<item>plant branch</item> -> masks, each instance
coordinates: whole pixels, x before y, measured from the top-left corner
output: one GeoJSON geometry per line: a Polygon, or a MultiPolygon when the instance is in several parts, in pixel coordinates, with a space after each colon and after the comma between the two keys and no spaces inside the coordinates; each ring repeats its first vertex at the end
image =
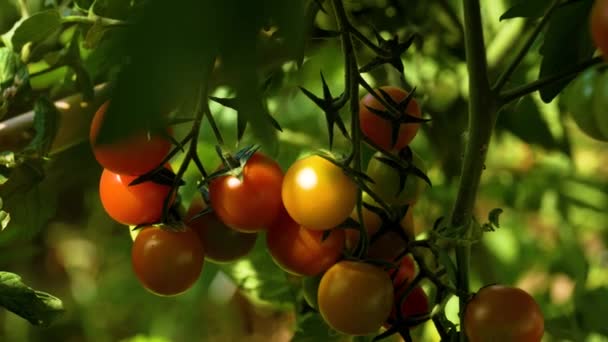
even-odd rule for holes
{"type": "MultiPolygon", "coordinates": [[[[489,144],[496,118],[497,108],[496,94],[491,90],[488,79],[487,62],[479,0],[463,0],[465,43],[466,60],[469,77],[469,91],[470,95],[469,112],[468,141],[466,145],[456,201],[452,212],[451,223],[452,227],[467,227],[464,231],[464,239],[469,238],[472,230],[468,227],[472,219],[474,206],[477,192],[479,186],[489,144]]],[[[456,247],[457,277],[457,290],[461,293],[469,293],[469,279],[470,245],[456,247]]],[[[462,323],[467,302],[466,296],[460,296],[459,301],[460,318],[462,323]]],[[[462,332],[460,335],[461,341],[466,341],[466,337],[462,332]]]]}
{"type": "Polygon", "coordinates": [[[71,23],[89,25],[100,24],[104,26],[119,27],[126,27],[130,24],[124,21],[110,18],[95,16],[89,17],[81,16],[77,16],[73,15],[71,16],[66,16],[61,19],[63,24],[73,24],[71,23]]]}
{"type": "Polygon", "coordinates": [[[541,89],[546,86],[557,82],[565,80],[574,76],[588,68],[594,65],[604,62],[604,57],[598,56],[578,64],[571,68],[557,74],[546,77],[532,82],[528,84],[522,85],[502,92],[499,97],[499,105],[501,106],[526,95],[541,89]]]}
{"type": "Polygon", "coordinates": [[[560,3],[560,0],[554,0],[552,4],[546,12],[541,20],[527,39],[525,43],[518,52],[507,68],[499,77],[492,89],[496,92],[500,92],[504,86],[509,80],[513,74],[516,69],[529,51],[529,50],[536,40],[538,36],[548,22],[550,18],[553,13],[557,8],[560,3]]]}
{"type": "Polygon", "coordinates": [[[22,18],[26,18],[30,16],[29,5],[28,7],[27,0],[19,0],[19,4],[20,12],[22,18]]]}

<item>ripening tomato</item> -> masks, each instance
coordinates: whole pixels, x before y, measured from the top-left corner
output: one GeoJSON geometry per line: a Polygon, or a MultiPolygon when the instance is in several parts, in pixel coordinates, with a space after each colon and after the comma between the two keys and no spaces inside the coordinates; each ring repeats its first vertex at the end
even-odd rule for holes
{"type": "Polygon", "coordinates": [[[600,51],[605,58],[608,57],[608,0],[595,0],[595,1],[590,13],[590,25],[592,38],[595,45],[600,51]]]}
{"type": "MultiPolygon", "coordinates": [[[[120,223],[127,225],[137,225],[149,223],[154,223],[160,221],[164,202],[172,187],[148,181],[132,186],[128,186],[138,176],[120,175],[104,168],[100,180],[99,193],[102,204],[105,210],[111,218],[120,223]]],[[[174,196],[169,204],[173,204],[174,196]]]]}
{"type": "Polygon", "coordinates": [[[132,266],[137,277],[145,288],[158,295],[169,296],[180,294],[189,289],[196,281],[200,275],[204,261],[204,253],[202,245],[194,231],[188,228],[182,231],[172,231],[159,227],[149,226],[141,229],[132,246],[132,266]]]}
{"type": "Polygon", "coordinates": [[[171,147],[171,141],[166,137],[146,131],[138,132],[131,136],[109,144],[99,144],[96,142],[100,129],[103,124],[104,117],[110,101],[106,101],[97,111],[92,121],[89,137],[95,157],[99,163],[105,168],[115,173],[126,175],[142,175],[158,166],[168,153],[171,147]]]}
{"type": "MultiPolygon", "coordinates": [[[[396,321],[398,318],[396,307],[400,306],[401,318],[404,320],[415,318],[422,318],[422,316],[429,314],[429,303],[427,295],[420,286],[415,286],[412,290],[405,298],[402,298],[407,288],[403,288],[395,293],[395,304],[391,312],[390,317],[390,321],[396,321]]],[[[421,323],[421,320],[419,323],[411,326],[411,328],[421,323]]]]}
{"type": "Polygon", "coordinates": [[[376,332],[388,318],[393,304],[394,292],[391,280],[387,273],[382,269],[367,263],[351,261],[340,261],[330,268],[322,277],[318,291],[318,303],[320,313],[329,326],[342,333],[352,335],[368,335],[376,332]]]}
{"type": "MultiPolygon", "coordinates": [[[[394,146],[392,143],[392,126],[390,121],[383,118],[372,112],[369,108],[380,110],[385,110],[385,108],[371,93],[367,93],[360,102],[359,118],[362,132],[366,136],[373,142],[385,150],[388,151],[395,149],[401,149],[408,145],[414,138],[420,126],[420,123],[404,123],[400,124],[398,136],[394,146]]],[[[379,88],[386,92],[393,100],[394,102],[399,103],[407,98],[408,92],[400,88],[392,86],[386,86],[379,88]]],[[[407,114],[417,118],[421,118],[421,110],[416,100],[412,98],[401,115],[407,114]]],[[[382,93],[376,92],[382,98],[382,93]]]]}
{"type": "Polygon", "coordinates": [[[206,260],[218,263],[225,263],[237,260],[245,256],[254,248],[257,238],[258,233],[245,233],[237,231],[227,226],[217,218],[214,212],[210,212],[193,220],[190,219],[207,207],[200,196],[196,196],[191,204],[184,222],[196,232],[200,239],[204,249],[206,260]]]}
{"type": "Polygon", "coordinates": [[[292,219],[286,211],[283,211],[280,217],[271,227],[268,231],[266,237],[268,250],[276,264],[286,271],[293,274],[300,275],[314,276],[323,272],[336,263],[341,256],[344,245],[345,238],[344,231],[340,229],[332,230],[324,241],[323,239],[324,231],[306,229],[292,219]]]}
{"type": "Polygon", "coordinates": [[[544,318],[539,306],[529,294],[518,288],[499,285],[492,285],[480,289],[467,305],[464,320],[464,330],[470,342],[540,342],[544,333],[544,318]]]}
{"type": "MultiPolygon", "coordinates": [[[[428,186],[428,184],[420,177],[413,173],[407,173],[404,185],[402,189],[399,188],[400,182],[400,178],[399,171],[381,160],[384,156],[381,152],[377,152],[370,160],[367,167],[367,174],[375,182],[369,184],[370,189],[389,204],[396,205],[415,204],[428,186]]],[[[426,174],[427,170],[423,160],[412,150],[412,165],[426,174]]]]}
{"type": "Polygon", "coordinates": [[[308,229],[325,230],[333,228],[344,222],[352,212],[357,200],[357,185],[341,168],[321,157],[316,155],[311,155],[297,161],[290,167],[285,176],[282,187],[282,197],[285,208],[291,217],[297,222],[308,229]]]}
{"type": "Polygon", "coordinates": [[[212,207],[219,219],[233,229],[244,232],[255,232],[266,230],[277,218],[282,208],[281,195],[281,188],[283,180],[283,173],[277,162],[257,151],[250,158],[243,167],[241,176],[226,175],[215,179],[210,182],[209,191],[212,207]]]}

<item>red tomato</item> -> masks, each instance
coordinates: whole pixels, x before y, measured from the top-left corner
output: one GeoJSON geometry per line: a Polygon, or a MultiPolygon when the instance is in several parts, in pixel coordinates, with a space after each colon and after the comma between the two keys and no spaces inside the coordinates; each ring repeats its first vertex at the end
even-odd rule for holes
{"type": "Polygon", "coordinates": [[[597,47],[605,58],[608,56],[608,0],[596,0],[592,8],[590,16],[591,31],[592,37],[596,47],[597,47]]]}
{"type": "MultiPolygon", "coordinates": [[[[399,130],[398,137],[394,146],[391,145],[392,129],[391,122],[377,115],[368,109],[368,107],[380,110],[385,110],[385,108],[372,94],[368,94],[360,101],[360,108],[359,117],[362,131],[365,136],[385,150],[401,149],[408,145],[413,139],[417,133],[420,123],[408,123],[400,125],[399,130]]],[[[401,88],[390,86],[381,87],[397,104],[406,99],[409,93],[401,88]]],[[[421,110],[416,100],[412,98],[403,114],[406,113],[414,117],[421,118],[421,110]]],[[[379,95],[382,99],[382,94],[378,92],[379,95]]]]}
{"type": "Polygon", "coordinates": [[[286,173],[282,188],[282,199],[286,209],[291,217],[297,222],[308,229],[323,230],[331,229],[344,222],[352,212],[357,200],[357,185],[341,168],[317,155],[311,155],[295,162],[286,173]]]}
{"type": "Polygon", "coordinates": [[[161,218],[164,200],[169,194],[171,187],[155,183],[150,181],[141,183],[134,186],[128,186],[137,176],[120,175],[104,168],[101,176],[99,188],[100,199],[104,208],[108,215],[118,222],[127,225],[136,225],[159,222],[161,218]]]}
{"type": "Polygon", "coordinates": [[[144,287],[156,294],[166,296],[176,295],[184,292],[190,288],[200,276],[204,260],[203,248],[195,232],[188,228],[184,231],[171,231],[152,226],[142,228],[135,240],[132,247],[132,265],[136,275],[144,287]]]}
{"type": "Polygon", "coordinates": [[[209,190],[212,208],[220,220],[233,229],[245,232],[255,232],[265,230],[272,224],[279,214],[282,207],[281,194],[281,187],[283,179],[283,174],[279,165],[275,161],[260,153],[255,153],[247,162],[243,168],[241,177],[226,175],[210,181],[209,190]]]}
{"type": "Polygon", "coordinates": [[[208,213],[191,221],[190,218],[203,210],[206,206],[201,197],[197,196],[193,201],[188,211],[186,222],[198,235],[202,243],[206,259],[218,263],[223,263],[235,261],[245,256],[254,248],[257,237],[257,233],[243,233],[230,228],[218,219],[214,212],[208,213]]]}
{"type": "Polygon", "coordinates": [[[404,289],[414,278],[416,274],[416,268],[414,260],[408,254],[402,258],[397,269],[390,269],[389,274],[393,282],[393,285],[396,290],[404,289]]]}
{"type": "Polygon", "coordinates": [[[464,320],[464,330],[470,342],[540,342],[544,333],[544,318],[539,306],[531,296],[521,289],[499,285],[492,285],[480,289],[467,305],[464,320]]]}
{"type": "Polygon", "coordinates": [[[266,236],[268,249],[274,261],[283,269],[288,272],[298,275],[314,276],[323,272],[336,263],[341,256],[342,251],[344,247],[345,237],[343,230],[333,230],[325,240],[322,240],[324,231],[312,230],[304,228],[296,222],[284,211],[279,219],[268,231],[266,236]]]}
{"type": "MultiPolygon", "coordinates": [[[[396,307],[400,306],[401,315],[404,320],[411,318],[427,315],[429,312],[429,303],[427,295],[421,287],[419,286],[413,288],[406,298],[402,298],[407,287],[400,289],[395,296],[395,304],[392,309],[390,316],[390,319],[394,321],[398,319],[396,307]]],[[[411,326],[413,327],[419,324],[411,326]]]]}
{"type": "Polygon", "coordinates": [[[127,175],[142,175],[158,166],[168,153],[171,147],[171,143],[169,139],[160,135],[152,135],[151,132],[145,131],[139,132],[131,136],[109,144],[97,144],[96,141],[107,109],[109,105],[109,100],[101,106],[96,113],[92,121],[89,137],[95,157],[100,164],[105,168],[115,173],[127,175]]]}

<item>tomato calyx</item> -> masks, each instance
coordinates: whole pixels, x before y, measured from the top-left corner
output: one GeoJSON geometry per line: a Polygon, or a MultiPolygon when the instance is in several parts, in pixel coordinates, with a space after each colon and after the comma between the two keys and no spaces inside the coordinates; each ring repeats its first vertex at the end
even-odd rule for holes
{"type": "Polygon", "coordinates": [[[320,74],[323,87],[323,98],[318,97],[308,90],[300,86],[301,91],[321,109],[323,110],[326,118],[329,141],[329,148],[331,149],[333,145],[334,131],[334,124],[337,125],[340,131],[345,138],[350,139],[350,136],[342,119],[339,114],[340,109],[344,106],[346,99],[343,94],[336,98],[333,97],[322,72],[320,74]]]}
{"type": "Polygon", "coordinates": [[[392,38],[388,39],[383,38],[376,29],[373,29],[376,38],[378,42],[379,48],[385,52],[384,54],[377,54],[376,57],[359,69],[360,73],[368,72],[384,64],[389,64],[403,74],[404,70],[403,63],[401,59],[401,55],[406,52],[408,48],[412,45],[416,38],[421,38],[418,34],[414,33],[406,40],[400,43],[398,35],[394,35],[392,38]]]}
{"type": "MultiPolygon", "coordinates": [[[[222,98],[211,96],[209,96],[209,99],[225,107],[235,110],[237,113],[237,140],[241,140],[244,134],[247,124],[247,119],[242,114],[240,107],[241,103],[238,97],[230,98],[222,98]]],[[[280,124],[268,112],[265,106],[261,105],[260,107],[264,112],[263,117],[267,119],[272,126],[278,131],[282,131],[280,124]]],[[[264,87],[270,85],[267,81],[264,87]]]]}

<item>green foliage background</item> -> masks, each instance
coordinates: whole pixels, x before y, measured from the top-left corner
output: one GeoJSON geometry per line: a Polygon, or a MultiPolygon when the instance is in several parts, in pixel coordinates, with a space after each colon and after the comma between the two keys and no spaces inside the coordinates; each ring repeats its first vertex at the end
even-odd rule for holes
{"type": "MultiPolygon", "coordinates": [[[[264,151],[278,160],[284,170],[301,155],[328,145],[325,117],[299,90],[299,86],[321,95],[321,71],[335,96],[343,91],[343,61],[339,42],[326,33],[336,28],[332,13],[317,12],[315,1],[138,1],[126,2],[121,0],[27,1],[30,17],[19,24],[20,4],[7,0],[0,0],[0,32],[7,32],[3,37],[0,91],[15,85],[15,74],[25,73],[26,86],[19,87],[15,96],[2,98],[1,115],[6,119],[33,108],[43,95],[53,99],[78,91],[91,97],[93,84],[116,79],[110,95],[114,103],[107,119],[115,123],[103,135],[110,140],[144,123],[156,125],[165,109],[180,106],[176,118],[191,118],[206,68],[218,53],[222,61],[210,78],[214,96],[234,98],[237,111],[212,102],[210,106],[229,149],[261,141],[264,151]],[[133,20],[138,23],[133,29],[95,20],[76,24],[64,18],[87,15],[112,20],[133,20]],[[238,121],[249,123],[242,140],[237,142],[238,121]],[[276,133],[265,116],[268,112],[284,129],[276,133]],[[277,32],[260,34],[261,29],[278,27],[277,32]]],[[[66,314],[47,327],[35,327],[11,313],[0,309],[0,341],[178,341],[217,340],[246,326],[229,307],[218,302],[217,286],[226,274],[268,312],[278,312],[297,341],[345,340],[328,329],[315,313],[300,314],[302,298],[299,279],[287,276],[272,263],[261,238],[251,256],[232,265],[205,264],[202,278],[190,292],[175,298],[158,298],[141,288],[131,270],[129,231],[106,217],[99,201],[97,189],[100,170],[86,141],[43,160],[29,158],[16,168],[0,167],[0,196],[11,221],[0,232],[0,270],[19,274],[28,285],[62,298],[66,314]]],[[[488,234],[473,248],[473,289],[491,282],[518,285],[533,294],[545,313],[547,341],[606,341],[608,332],[604,319],[608,301],[608,216],[608,157],[605,145],[581,134],[556,97],[565,83],[509,104],[501,113],[484,172],[476,213],[482,219],[494,207],[504,208],[498,231],[488,234]]],[[[415,86],[425,116],[432,119],[413,142],[413,147],[426,161],[433,187],[414,208],[415,223],[422,230],[429,229],[437,218],[448,215],[454,198],[466,127],[468,88],[462,33],[456,22],[460,17],[460,1],[393,1],[347,0],[354,22],[370,37],[374,26],[386,39],[395,33],[403,39],[416,31],[423,38],[403,56],[404,79],[389,65],[363,75],[374,85],[392,84],[408,88],[415,86]]],[[[513,86],[528,82],[590,57],[593,52],[587,32],[587,13],[592,2],[585,0],[557,14],[513,78],[513,86]]],[[[504,68],[521,42],[520,36],[529,29],[551,1],[482,1],[489,68],[494,77],[504,68]]],[[[199,144],[200,159],[211,169],[218,164],[213,133],[205,120],[199,144]]],[[[52,115],[39,109],[37,154],[53,135],[52,115]]],[[[187,171],[180,197],[187,205],[196,191],[197,170],[187,171]]],[[[429,323],[414,331],[421,341],[439,340],[429,323]]],[[[350,143],[336,132],[335,151],[348,152],[350,143]]],[[[360,45],[357,56],[362,64],[374,57],[360,45]]],[[[189,122],[174,126],[177,139],[189,131],[189,122]]],[[[448,304],[449,317],[457,319],[457,302],[448,304]]],[[[3,164],[19,151],[1,151],[3,164]]],[[[176,167],[183,156],[179,155],[171,162],[176,167]]],[[[364,150],[367,159],[374,151],[364,150]]]]}

